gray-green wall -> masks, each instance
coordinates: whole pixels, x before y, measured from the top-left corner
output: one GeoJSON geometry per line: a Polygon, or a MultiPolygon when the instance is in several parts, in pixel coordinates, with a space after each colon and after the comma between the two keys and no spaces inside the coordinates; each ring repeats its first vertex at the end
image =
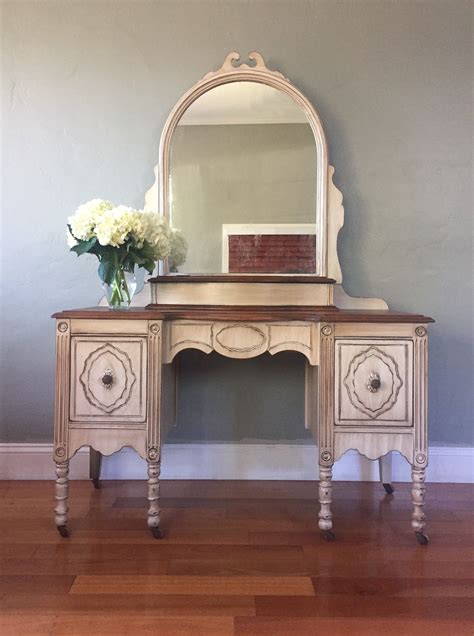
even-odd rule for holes
{"type": "MultiPolygon", "coordinates": [[[[2,3],[2,143],[3,153],[2,182],[1,441],[51,441],[53,398],[54,329],[49,315],[57,309],[95,304],[100,294],[94,259],[69,255],[65,243],[65,218],[79,203],[98,196],[138,206],[151,183],[161,129],[176,99],[207,71],[218,68],[229,50],[261,50],[270,66],[281,70],[314,102],[327,133],[331,163],[336,166],[336,183],[344,194],[346,224],[338,241],[346,288],[350,294],[385,297],[394,309],[426,312],[438,320],[431,330],[430,367],[430,438],[433,443],[472,444],[472,398],[471,155],[472,112],[471,1],[307,1],[161,1],[6,2],[2,3]]],[[[288,401],[297,398],[298,362],[288,358],[288,401]]],[[[240,403],[222,400],[218,415],[224,429],[240,403]]],[[[272,378],[254,369],[271,402],[272,378]]],[[[192,400],[190,384],[181,397],[192,400]]]]}

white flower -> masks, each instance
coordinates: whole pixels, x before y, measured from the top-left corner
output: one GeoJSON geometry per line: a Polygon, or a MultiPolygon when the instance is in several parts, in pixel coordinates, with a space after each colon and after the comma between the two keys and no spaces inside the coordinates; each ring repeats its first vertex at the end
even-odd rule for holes
{"type": "Polygon", "coordinates": [[[68,223],[71,227],[73,237],[78,240],[89,240],[95,236],[94,230],[98,221],[105,212],[113,208],[114,204],[107,200],[94,199],[78,207],[74,215],[68,218],[68,223]]]}
{"type": "Polygon", "coordinates": [[[155,260],[161,260],[167,257],[170,253],[170,237],[171,231],[165,219],[155,212],[143,212],[143,221],[145,228],[145,240],[154,247],[154,256],[155,260]]]}
{"type": "Polygon", "coordinates": [[[134,217],[137,212],[131,208],[120,204],[119,206],[105,211],[98,219],[95,229],[95,234],[100,244],[104,246],[109,245],[116,247],[124,244],[132,230],[134,217]]]}
{"type": "Polygon", "coordinates": [[[183,234],[179,229],[174,228],[171,230],[170,247],[170,254],[168,262],[171,271],[175,271],[177,267],[181,265],[185,262],[187,254],[188,246],[187,242],[183,234]]]}

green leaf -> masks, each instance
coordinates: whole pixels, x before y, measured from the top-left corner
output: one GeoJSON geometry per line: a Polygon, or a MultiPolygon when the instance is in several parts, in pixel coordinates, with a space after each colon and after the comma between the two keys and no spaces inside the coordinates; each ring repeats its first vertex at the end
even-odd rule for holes
{"type": "Polygon", "coordinates": [[[150,261],[146,261],[142,266],[149,274],[152,274],[156,264],[155,260],[148,260],[150,261]]]}
{"type": "Polygon", "coordinates": [[[70,251],[75,252],[79,256],[85,253],[90,252],[95,245],[97,241],[96,236],[87,241],[79,241],[78,244],[70,248],[70,251]]]}
{"type": "Polygon", "coordinates": [[[131,250],[129,250],[128,257],[129,255],[129,259],[139,266],[143,265],[146,261],[146,258],[141,254],[135,252],[131,250]]]}
{"type": "Polygon", "coordinates": [[[121,261],[121,266],[123,267],[124,271],[132,273],[134,272],[135,264],[133,260],[129,258],[126,258],[121,261]]]}
{"type": "Polygon", "coordinates": [[[155,260],[155,250],[154,246],[146,242],[145,242],[143,246],[140,250],[140,255],[142,256],[147,260],[155,260]]]}
{"type": "Polygon", "coordinates": [[[97,242],[92,248],[90,253],[97,255],[100,260],[105,259],[115,258],[116,247],[108,246],[104,246],[97,242]]]}
{"type": "Polygon", "coordinates": [[[106,258],[101,260],[98,270],[99,276],[103,282],[110,285],[115,277],[118,267],[117,258],[106,258]]]}

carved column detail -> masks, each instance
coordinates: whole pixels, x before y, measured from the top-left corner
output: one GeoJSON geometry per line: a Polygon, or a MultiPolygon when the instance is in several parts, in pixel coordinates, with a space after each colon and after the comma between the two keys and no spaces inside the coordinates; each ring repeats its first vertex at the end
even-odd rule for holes
{"type": "Polygon", "coordinates": [[[334,462],[333,435],[334,415],[334,325],[330,324],[322,324],[321,329],[320,362],[319,371],[319,389],[318,393],[319,407],[319,461],[321,466],[331,466],[334,462]]]}
{"type": "Polygon", "coordinates": [[[427,405],[428,401],[427,390],[428,364],[428,344],[427,331],[424,326],[419,326],[415,328],[414,349],[414,449],[413,466],[419,468],[426,468],[428,463],[427,446],[427,405]]]}
{"type": "Polygon", "coordinates": [[[332,515],[331,511],[332,495],[332,468],[328,467],[320,466],[319,497],[320,506],[319,519],[319,528],[324,532],[329,532],[332,528],[332,515]]]}
{"type": "Polygon", "coordinates": [[[67,427],[69,416],[69,397],[70,375],[70,324],[69,320],[61,320],[57,322],[56,337],[56,373],[55,396],[54,435],[54,462],[61,463],[68,459],[67,427]]]}
{"type": "Polygon", "coordinates": [[[412,527],[416,533],[422,533],[425,526],[424,501],[425,495],[425,468],[412,467],[412,482],[413,480],[411,495],[412,493],[412,500],[414,508],[412,518],[412,527]]]}
{"type": "Polygon", "coordinates": [[[156,461],[152,462],[148,460],[148,499],[149,503],[148,516],[148,521],[147,519],[148,526],[156,537],[162,536],[159,533],[160,514],[159,507],[159,492],[160,462],[156,461]]]}
{"type": "Polygon", "coordinates": [[[334,539],[334,535],[332,531],[331,492],[332,466],[334,462],[334,378],[335,374],[334,347],[334,324],[321,324],[319,380],[318,394],[319,408],[318,418],[319,422],[319,462],[320,470],[319,493],[320,510],[319,515],[319,527],[328,541],[334,539]]]}
{"type": "Polygon", "coordinates": [[[55,523],[63,535],[66,536],[65,528],[68,520],[68,502],[69,482],[68,478],[69,468],[69,462],[67,461],[63,463],[56,463],[56,471],[55,494],[56,506],[54,511],[55,513],[55,523]]]}
{"type": "Polygon", "coordinates": [[[414,448],[412,464],[412,498],[413,506],[412,525],[418,541],[421,545],[426,545],[430,539],[424,533],[425,523],[424,503],[425,495],[425,475],[428,462],[427,449],[427,385],[428,363],[428,353],[427,330],[425,326],[419,325],[414,330],[414,448]]]}
{"type": "Polygon", "coordinates": [[[149,461],[154,462],[159,461],[160,457],[160,430],[161,390],[162,341],[162,321],[149,321],[148,346],[148,381],[147,404],[147,457],[149,461]]]}
{"type": "Polygon", "coordinates": [[[160,450],[160,435],[162,376],[162,321],[149,321],[148,326],[148,381],[147,404],[147,441],[146,445],[148,468],[148,497],[149,505],[147,523],[154,537],[161,539],[159,505],[160,450]]]}

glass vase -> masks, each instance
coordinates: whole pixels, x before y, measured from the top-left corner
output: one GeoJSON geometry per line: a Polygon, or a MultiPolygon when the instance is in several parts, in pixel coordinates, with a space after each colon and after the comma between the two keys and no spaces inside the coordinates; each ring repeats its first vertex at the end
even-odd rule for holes
{"type": "Polygon", "coordinates": [[[137,287],[137,282],[133,272],[129,272],[119,269],[110,284],[104,282],[102,284],[109,308],[116,310],[125,310],[129,308],[133,297],[137,287]]]}

